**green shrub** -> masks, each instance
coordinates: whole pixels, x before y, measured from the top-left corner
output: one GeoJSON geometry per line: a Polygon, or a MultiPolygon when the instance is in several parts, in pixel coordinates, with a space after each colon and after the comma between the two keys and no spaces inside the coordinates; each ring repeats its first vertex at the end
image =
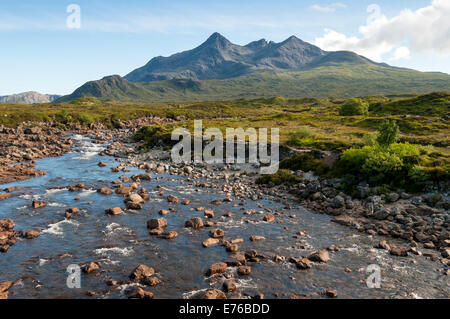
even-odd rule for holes
{"type": "MultiPolygon", "coordinates": [[[[343,152],[341,157],[334,169],[335,173],[342,174],[352,174],[362,179],[367,179],[371,185],[377,185],[393,183],[406,183],[412,169],[423,160],[420,156],[420,150],[415,146],[408,143],[395,143],[387,147],[383,147],[379,145],[369,146],[365,146],[361,148],[351,148],[343,152]]],[[[416,172],[411,174],[419,177],[416,172]]],[[[424,176],[421,173],[421,178],[424,176]]]]}
{"type": "Polygon", "coordinates": [[[77,116],[78,123],[79,122],[81,125],[86,126],[87,126],[95,122],[95,120],[92,115],[82,113],[77,116]]]}
{"type": "Polygon", "coordinates": [[[387,120],[386,122],[385,120],[379,129],[379,132],[377,137],[377,141],[380,145],[384,146],[388,146],[394,143],[398,140],[398,138],[400,131],[398,126],[394,120],[387,120]]]}
{"type": "Polygon", "coordinates": [[[135,141],[142,141],[146,142],[147,146],[151,147],[154,146],[170,146],[175,145],[178,141],[171,141],[171,131],[169,127],[165,127],[157,125],[153,126],[143,126],[134,136],[135,141]]]}
{"type": "Polygon", "coordinates": [[[270,184],[277,185],[286,184],[291,185],[302,182],[301,178],[295,175],[292,175],[290,171],[284,169],[280,169],[274,174],[269,175],[265,175],[257,179],[256,182],[258,184],[270,184]]]}
{"type": "Polygon", "coordinates": [[[324,175],[329,171],[329,167],[321,160],[316,158],[317,154],[313,153],[305,153],[301,154],[296,154],[290,157],[285,159],[280,162],[280,169],[287,169],[295,171],[299,170],[306,171],[312,171],[319,175],[324,175]]]}
{"type": "Polygon", "coordinates": [[[312,137],[316,136],[316,132],[309,127],[307,126],[302,126],[294,132],[292,133],[290,133],[290,140],[295,142],[295,141],[310,137],[312,137]]]}
{"type": "Polygon", "coordinates": [[[339,111],[339,115],[344,116],[366,115],[368,115],[369,108],[369,104],[366,102],[358,98],[352,98],[348,100],[341,106],[341,107],[339,111]]]}
{"type": "Polygon", "coordinates": [[[376,145],[377,141],[376,140],[376,136],[372,134],[364,134],[362,138],[361,139],[361,144],[364,146],[372,146],[376,145]]]}

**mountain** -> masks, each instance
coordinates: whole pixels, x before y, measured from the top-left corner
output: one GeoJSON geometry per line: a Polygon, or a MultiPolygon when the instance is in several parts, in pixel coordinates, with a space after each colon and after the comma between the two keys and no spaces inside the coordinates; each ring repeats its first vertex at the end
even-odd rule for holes
{"type": "Polygon", "coordinates": [[[0,96],[0,103],[17,103],[24,104],[45,103],[50,103],[54,101],[60,97],[60,95],[56,95],[42,94],[37,92],[31,91],[27,92],[16,94],[4,96],[0,96]]]}
{"type": "Polygon", "coordinates": [[[71,95],[60,98],[55,101],[58,102],[64,102],[80,98],[85,96],[100,97],[108,97],[108,99],[119,100],[126,98],[130,99],[139,98],[142,94],[142,88],[137,84],[135,84],[124,79],[118,75],[113,75],[111,76],[107,76],[99,80],[95,81],[91,81],[86,83],[74,91],[71,95]]]}
{"type": "Polygon", "coordinates": [[[303,41],[293,36],[280,43],[271,42],[267,43],[264,39],[253,42],[245,46],[240,46],[232,43],[218,33],[214,33],[201,45],[195,49],[176,54],[169,57],[156,57],[142,67],[133,71],[124,77],[128,80],[134,82],[145,82],[171,79],[176,78],[191,78],[200,80],[219,79],[225,79],[249,74],[255,71],[266,70],[281,71],[298,69],[327,54],[319,48],[303,41]]]}
{"type": "Polygon", "coordinates": [[[276,96],[296,97],[300,96],[313,97],[342,97],[368,95],[383,95],[407,93],[425,93],[433,91],[450,91],[450,75],[441,73],[429,73],[394,67],[381,63],[374,62],[353,52],[346,51],[328,52],[292,36],[280,43],[268,42],[264,39],[252,42],[244,46],[234,44],[218,33],[214,33],[202,44],[196,48],[166,57],[155,57],[144,66],[131,72],[123,78],[117,75],[86,83],[70,95],[62,97],[54,102],[66,102],[85,96],[95,97],[104,100],[113,100],[131,102],[173,102],[253,97],[276,96]]]}

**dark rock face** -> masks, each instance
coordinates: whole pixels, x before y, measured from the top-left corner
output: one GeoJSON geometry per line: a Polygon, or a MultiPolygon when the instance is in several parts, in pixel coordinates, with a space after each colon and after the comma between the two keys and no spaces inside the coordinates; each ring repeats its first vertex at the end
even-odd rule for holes
{"type": "MultiPolygon", "coordinates": [[[[264,39],[242,46],[234,44],[218,33],[214,33],[201,45],[195,49],[175,54],[169,57],[157,57],[153,59],[144,66],[133,71],[124,78],[132,82],[147,82],[163,80],[184,79],[195,79],[200,80],[233,78],[259,70],[296,70],[327,54],[326,52],[315,46],[305,42],[293,36],[280,43],[268,42],[264,39]]],[[[197,83],[185,83],[179,84],[198,88],[197,83]]]]}

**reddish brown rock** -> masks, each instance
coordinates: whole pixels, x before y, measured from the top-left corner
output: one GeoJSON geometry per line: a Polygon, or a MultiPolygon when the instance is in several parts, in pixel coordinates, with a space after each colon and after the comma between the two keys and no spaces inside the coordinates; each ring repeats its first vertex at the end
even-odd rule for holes
{"type": "Polygon", "coordinates": [[[37,209],[45,207],[48,204],[44,202],[34,201],[32,203],[32,207],[35,209],[37,209]]]}
{"type": "Polygon", "coordinates": [[[149,300],[154,298],[154,294],[152,292],[148,291],[145,290],[140,287],[133,287],[133,290],[129,293],[128,298],[131,299],[138,299],[149,300]]]}
{"type": "Polygon", "coordinates": [[[123,211],[122,210],[120,207],[115,207],[113,208],[107,209],[105,212],[110,215],[117,215],[122,214],[123,211]]]}
{"type": "Polygon", "coordinates": [[[167,227],[167,223],[166,219],[162,218],[158,218],[160,219],[152,219],[147,222],[147,228],[152,229],[162,229],[166,227],[167,227]]]}
{"type": "Polygon", "coordinates": [[[332,298],[336,298],[338,294],[336,290],[328,289],[326,289],[325,294],[327,297],[332,298]]]}
{"type": "Polygon", "coordinates": [[[142,264],[140,264],[140,265],[136,267],[130,275],[130,279],[139,282],[144,282],[153,276],[155,272],[153,268],[147,266],[142,264]]]}
{"type": "Polygon", "coordinates": [[[112,189],[107,187],[104,187],[97,189],[97,193],[99,193],[103,195],[111,195],[113,191],[112,190],[112,189]]]}
{"type": "Polygon", "coordinates": [[[99,264],[95,262],[90,262],[83,267],[83,271],[88,274],[92,273],[98,270],[99,268],[99,264]]]}
{"type": "Polygon", "coordinates": [[[229,280],[225,280],[223,284],[223,288],[225,292],[231,292],[236,290],[237,289],[236,282],[232,279],[227,279],[229,280]]]}
{"type": "Polygon", "coordinates": [[[140,204],[144,202],[143,198],[138,194],[132,193],[134,194],[129,194],[126,201],[128,202],[137,203],[135,204],[140,204]]]}
{"type": "Polygon", "coordinates": [[[209,239],[205,239],[202,243],[203,246],[207,248],[218,245],[220,242],[220,240],[216,238],[207,238],[209,239]]]}
{"type": "Polygon", "coordinates": [[[249,266],[240,266],[237,271],[238,274],[241,275],[250,275],[251,271],[251,267],[249,266]]]}
{"type": "Polygon", "coordinates": [[[220,238],[224,237],[225,233],[222,229],[217,228],[212,230],[209,233],[210,237],[215,238],[220,238]]]}
{"type": "Polygon", "coordinates": [[[175,204],[179,202],[179,198],[173,195],[169,195],[167,198],[168,202],[173,203],[175,204]]]}
{"type": "Polygon", "coordinates": [[[265,240],[265,237],[263,236],[253,235],[250,237],[250,241],[254,241],[252,242],[258,241],[265,240]]]}
{"type": "Polygon", "coordinates": [[[215,289],[209,289],[205,291],[202,296],[201,299],[227,299],[225,293],[219,290],[215,289]]]}
{"type": "Polygon", "coordinates": [[[13,283],[14,282],[7,281],[0,283],[0,299],[8,299],[9,292],[7,291],[12,287],[13,283]]]}
{"type": "Polygon", "coordinates": [[[131,193],[132,189],[131,187],[122,187],[122,186],[116,189],[116,194],[123,195],[129,195],[131,193]]]}
{"type": "Polygon", "coordinates": [[[14,196],[13,194],[7,193],[0,193],[0,201],[3,200],[7,199],[14,196]]]}
{"type": "Polygon", "coordinates": [[[297,268],[300,269],[304,270],[309,269],[312,267],[311,262],[308,258],[302,258],[302,259],[297,261],[296,264],[297,268]]]}
{"type": "Polygon", "coordinates": [[[395,247],[391,247],[390,254],[396,256],[403,257],[407,257],[408,255],[408,248],[404,247],[394,246],[395,247]]]}
{"type": "Polygon", "coordinates": [[[202,219],[198,217],[195,217],[190,219],[185,222],[185,227],[189,227],[195,229],[199,229],[203,227],[203,223],[202,219]]]}
{"type": "Polygon", "coordinates": [[[217,262],[210,266],[206,274],[207,276],[211,276],[215,274],[218,274],[225,273],[227,269],[227,264],[223,262],[217,262]]]}
{"type": "Polygon", "coordinates": [[[31,230],[26,232],[25,231],[24,237],[28,239],[32,239],[38,237],[40,234],[40,232],[36,230],[31,230]]]}
{"type": "Polygon", "coordinates": [[[314,253],[309,256],[308,259],[315,262],[326,263],[329,261],[329,255],[327,251],[320,251],[315,253],[314,253]]]}
{"type": "Polygon", "coordinates": [[[144,280],[144,284],[151,286],[155,286],[161,283],[161,281],[155,276],[151,276],[153,277],[150,277],[144,280]]]}
{"type": "Polygon", "coordinates": [[[176,238],[178,235],[179,234],[175,231],[169,231],[162,233],[160,236],[160,237],[166,239],[170,239],[168,240],[176,238]]]}
{"type": "Polygon", "coordinates": [[[213,210],[208,209],[204,211],[204,217],[207,218],[214,218],[214,214],[213,210]]]}
{"type": "Polygon", "coordinates": [[[11,219],[2,219],[4,220],[0,220],[0,231],[8,231],[13,229],[14,227],[14,221],[11,219]]]}

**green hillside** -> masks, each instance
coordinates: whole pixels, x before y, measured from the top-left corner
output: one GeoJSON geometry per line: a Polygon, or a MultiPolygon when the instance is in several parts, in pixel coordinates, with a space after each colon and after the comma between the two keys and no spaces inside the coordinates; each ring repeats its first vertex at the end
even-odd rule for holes
{"type": "Polygon", "coordinates": [[[278,73],[271,71],[257,72],[244,76],[222,80],[198,80],[178,79],[149,82],[130,82],[118,76],[108,77],[102,80],[89,82],[70,95],[60,98],[57,103],[70,101],[83,97],[95,97],[104,101],[141,102],[151,103],[197,101],[277,96],[292,97],[328,97],[345,98],[354,96],[389,95],[411,93],[420,94],[435,91],[450,91],[450,75],[442,73],[426,73],[407,69],[395,68],[383,65],[363,64],[357,64],[349,62],[329,62],[325,61],[317,66],[299,71],[278,73]]]}

